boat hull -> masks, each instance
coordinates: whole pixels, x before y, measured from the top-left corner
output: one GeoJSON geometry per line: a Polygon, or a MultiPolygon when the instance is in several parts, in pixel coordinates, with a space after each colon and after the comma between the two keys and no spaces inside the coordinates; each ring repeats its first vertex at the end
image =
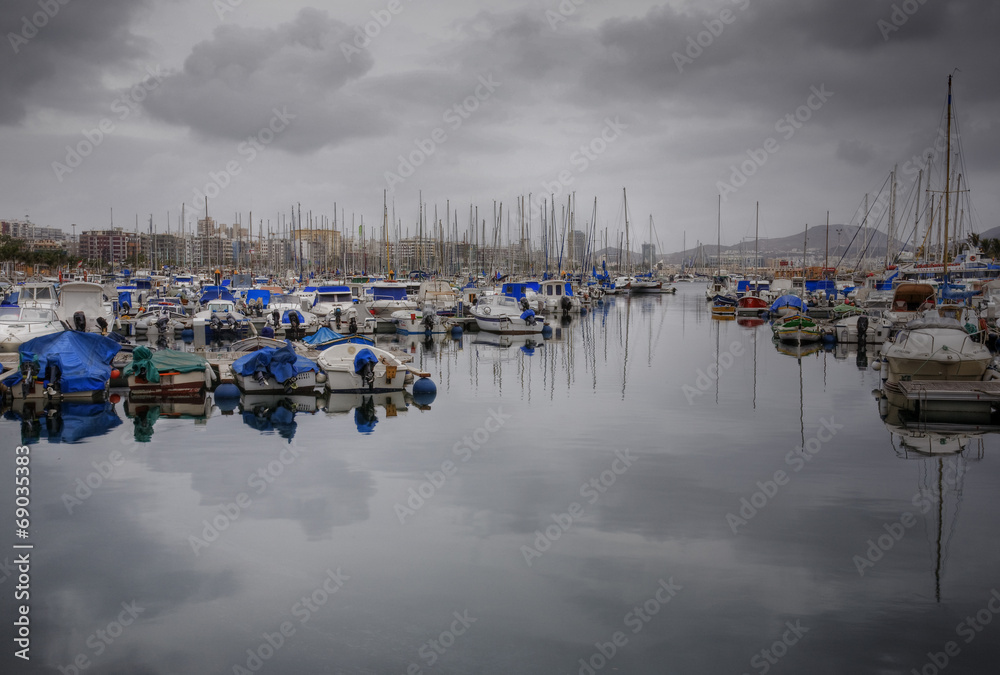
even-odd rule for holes
{"type": "MultiPolygon", "coordinates": [[[[253,394],[284,394],[286,390],[285,386],[274,378],[272,374],[267,375],[265,382],[261,384],[252,376],[244,376],[231,370],[237,387],[243,392],[253,394]]],[[[317,384],[316,371],[308,370],[297,374],[294,379],[295,385],[293,391],[297,394],[313,393],[317,384]]]]}
{"type": "Polygon", "coordinates": [[[136,399],[143,398],[176,397],[193,397],[205,390],[207,384],[206,379],[206,371],[194,371],[186,373],[174,372],[160,373],[160,382],[150,382],[143,376],[129,375],[127,379],[131,396],[136,399]]]}

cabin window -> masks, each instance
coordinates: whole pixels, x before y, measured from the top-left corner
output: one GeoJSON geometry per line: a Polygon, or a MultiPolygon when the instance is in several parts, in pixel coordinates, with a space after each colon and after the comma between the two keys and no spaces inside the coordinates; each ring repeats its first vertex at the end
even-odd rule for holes
{"type": "Polygon", "coordinates": [[[546,295],[552,295],[553,291],[551,286],[547,286],[546,289],[546,295]]]}
{"type": "Polygon", "coordinates": [[[555,293],[557,296],[562,294],[562,288],[557,286],[555,289],[555,293]]]}

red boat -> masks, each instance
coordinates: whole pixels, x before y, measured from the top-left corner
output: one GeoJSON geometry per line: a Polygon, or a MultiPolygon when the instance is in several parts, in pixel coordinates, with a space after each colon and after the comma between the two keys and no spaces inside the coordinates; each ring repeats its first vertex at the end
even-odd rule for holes
{"type": "Polygon", "coordinates": [[[738,300],[737,310],[737,314],[742,315],[756,316],[769,310],[770,304],[758,296],[745,295],[738,300]]]}

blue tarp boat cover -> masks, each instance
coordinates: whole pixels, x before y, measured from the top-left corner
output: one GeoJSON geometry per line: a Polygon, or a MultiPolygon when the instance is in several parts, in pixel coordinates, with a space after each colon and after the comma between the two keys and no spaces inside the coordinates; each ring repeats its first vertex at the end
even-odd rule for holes
{"type": "MultiPolygon", "coordinates": [[[[96,333],[72,331],[62,332],[40,336],[22,344],[19,350],[20,363],[35,361],[39,364],[39,377],[43,379],[50,363],[58,366],[60,373],[59,385],[63,393],[71,393],[104,390],[110,377],[112,360],[121,348],[119,343],[96,333]]],[[[9,387],[20,384],[23,378],[19,370],[3,381],[9,387]]]]}
{"type": "Polygon", "coordinates": [[[327,293],[351,293],[350,288],[346,286],[322,286],[316,289],[318,293],[322,294],[327,293]]]}
{"type": "Polygon", "coordinates": [[[770,311],[774,312],[783,307],[792,307],[805,312],[805,306],[803,300],[799,297],[791,294],[787,294],[780,297],[771,304],[770,311]]]}
{"type": "Polygon", "coordinates": [[[232,365],[233,371],[243,376],[248,377],[259,371],[272,375],[277,382],[282,383],[299,374],[310,370],[319,372],[318,366],[310,360],[295,353],[290,341],[286,340],[284,347],[278,348],[265,347],[237,359],[232,365]]]}
{"type": "Polygon", "coordinates": [[[118,297],[119,305],[124,309],[131,309],[132,303],[132,296],[131,292],[125,291],[127,292],[120,292],[118,297]]]}
{"type": "Polygon", "coordinates": [[[509,282],[502,285],[502,294],[509,297],[519,300],[526,296],[526,290],[531,290],[537,294],[540,288],[539,282],[509,282]]]}
{"type": "Polygon", "coordinates": [[[282,315],[282,324],[286,324],[290,323],[289,314],[293,311],[298,317],[300,325],[305,325],[306,321],[302,313],[297,310],[285,310],[282,315]]]}
{"type": "Polygon", "coordinates": [[[734,298],[730,297],[721,295],[715,295],[713,299],[713,304],[716,306],[736,306],[739,302],[734,298]]]}
{"type": "Polygon", "coordinates": [[[322,348],[339,341],[359,344],[374,345],[374,341],[370,338],[358,334],[344,335],[338,333],[326,327],[322,327],[311,335],[302,339],[303,342],[316,348],[322,348]]]}
{"type": "Polygon", "coordinates": [[[376,285],[370,290],[374,300],[389,300],[402,301],[407,299],[406,287],[386,286],[380,286],[376,285]]]}
{"type": "Polygon", "coordinates": [[[259,298],[262,300],[263,307],[267,307],[270,301],[271,293],[269,290],[253,289],[246,292],[246,301],[248,306],[252,306],[255,301],[259,298]]]}
{"type": "Polygon", "coordinates": [[[225,288],[217,286],[205,286],[202,290],[202,294],[199,300],[200,305],[215,300],[226,300],[235,302],[235,299],[230,291],[225,288]]]}
{"type": "Polygon", "coordinates": [[[355,357],[354,362],[354,373],[360,373],[361,371],[367,363],[371,363],[373,366],[378,363],[378,359],[370,349],[364,348],[359,351],[355,357]]]}
{"type": "Polygon", "coordinates": [[[520,316],[521,319],[527,321],[531,318],[535,316],[535,312],[529,308],[523,312],[520,316]]]}

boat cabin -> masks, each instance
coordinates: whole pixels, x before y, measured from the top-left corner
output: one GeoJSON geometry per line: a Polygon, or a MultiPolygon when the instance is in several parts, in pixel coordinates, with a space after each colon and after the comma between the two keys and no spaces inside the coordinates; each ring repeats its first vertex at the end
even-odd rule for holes
{"type": "Polygon", "coordinates": [[[899,312],[914,312],[932,308],[936,305],[936,294],[933,285],[922,283],[901,283],[896,288],[893,295],[891,310],[899,312]]]}

